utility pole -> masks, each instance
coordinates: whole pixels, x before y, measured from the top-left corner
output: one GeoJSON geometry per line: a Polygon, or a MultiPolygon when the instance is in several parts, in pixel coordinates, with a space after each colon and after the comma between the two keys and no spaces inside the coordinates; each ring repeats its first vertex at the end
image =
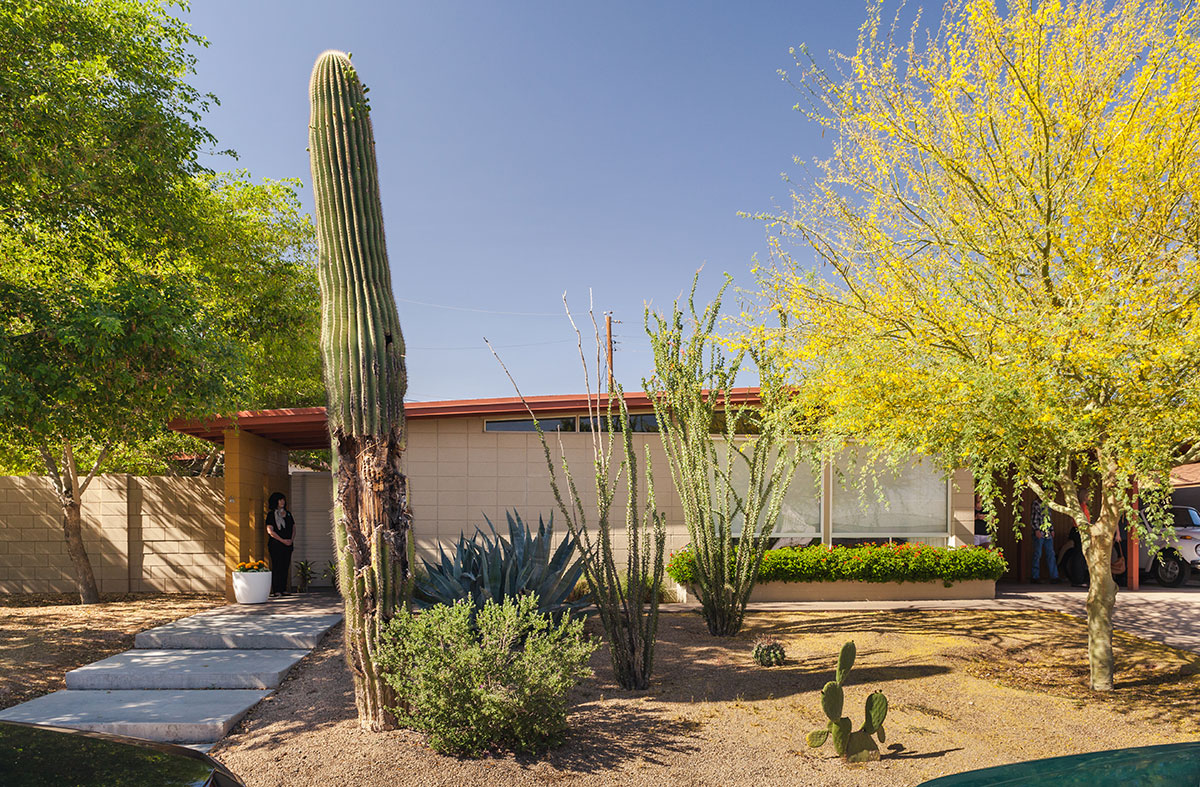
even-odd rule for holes
{"type": "Polygon", "coordinates": [[[610,393],[614,390],[613,356],[613,347],[612,318],[611,313],[606,313],[605,318],[607,341],[607,356],[608,378],[608,389],[610,393]]]}

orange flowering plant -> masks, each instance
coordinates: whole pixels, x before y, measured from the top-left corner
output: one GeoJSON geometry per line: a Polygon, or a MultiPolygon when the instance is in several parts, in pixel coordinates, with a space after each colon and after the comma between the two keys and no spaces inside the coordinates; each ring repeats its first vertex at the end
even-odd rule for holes
{"type": "Polygon", "coordinates": [[[233,571],[238,572],[265,572],[270,570],[266,562],[262,560],[255,560],[251,559],[250,561],[239,562],[233,571]]]}

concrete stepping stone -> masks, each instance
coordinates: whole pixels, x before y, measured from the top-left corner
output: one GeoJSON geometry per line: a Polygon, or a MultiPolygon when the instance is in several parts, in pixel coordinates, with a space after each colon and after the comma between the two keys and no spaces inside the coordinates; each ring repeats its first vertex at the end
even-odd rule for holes
{"type": "Polygon", "coordinates": [[[0,712],[0,719],[58,726],[174,743],[216,743],[254,705],[272,692],[257,690],[213,690],[179,691],[147,690],[85,691],[67,689],[43,696],[0,712]]]}
{"type": "Polygon", "coordinates": [[[303,649],[241,650],[234,649],[206,650],[189,649],[151,650],[135,649],[121,653],[68,672],[65,677],[66,688],[71,690],[173,689],[275,689],[288,671],[309,652],[303,649]]]}
{"type": "Polygon", "coordinates": [[[194,616],[139,633],[135,638],[135,648],[147,649],[314,649],[324,634],[342,620],[342,614],[307,615],[303,614],[238,614],[233,611],[194,616]]]}

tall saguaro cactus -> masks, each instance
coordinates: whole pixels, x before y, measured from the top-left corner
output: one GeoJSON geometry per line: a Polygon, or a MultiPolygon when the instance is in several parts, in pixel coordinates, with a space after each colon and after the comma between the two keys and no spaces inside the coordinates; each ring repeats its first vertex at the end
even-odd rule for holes
{"type": "Polygon", "coordinates": [[[329,50],[318,57],[311,76],[310,154],[316,207],[322,313],[321,346],[327,395],[327,411],[335,468],[334,527],[340,588],[344,599],[346,656],[354,676],[357,707],[362,728],[374,730],[390,729],[396,724],[388,708],[396,705],[391,690],[375,671],[374,658],[382,627],[405,603],[408,595],[410,517],[401,459],[404,443],[403,397],[406,387],[404,345],[391,288],[379,192],[373,133],[363,86],[347,55],[329,50]]]}

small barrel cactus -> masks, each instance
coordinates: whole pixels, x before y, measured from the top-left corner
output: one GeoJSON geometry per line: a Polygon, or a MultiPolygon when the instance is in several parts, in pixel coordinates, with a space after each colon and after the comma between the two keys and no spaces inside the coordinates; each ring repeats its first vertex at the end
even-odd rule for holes
{"type": "Polygon", "coordinates": [[[821,707],[829,721],[825,728],[812,731],[806,736],[809,746],[815,748],[822,746],[828,739],[832,738],[836,753],[852,763],[878,761],[880,754],[872,736],[877,736],[881,745],[886,739],[883,723],[886,717],[888,705],[885,695],[878,690],[868,696],[865,706],[865,720],[859,731],[852,731],[851,719],[842,715],[844,704],[843,685],[855,660],[856,650],[854,641],[844,643],[839,656],[835,679],[827,683],[821,693],[821,707]]]}
{"type": "Polygon", "coordinates": [[[782,644],[776,640],[768,638],[759,638],[753,646],[752,656],[755,662],[764,667],[778,666],[784,662],[786,655],[782,644]]]}

